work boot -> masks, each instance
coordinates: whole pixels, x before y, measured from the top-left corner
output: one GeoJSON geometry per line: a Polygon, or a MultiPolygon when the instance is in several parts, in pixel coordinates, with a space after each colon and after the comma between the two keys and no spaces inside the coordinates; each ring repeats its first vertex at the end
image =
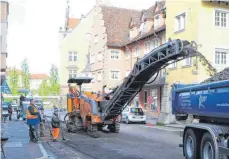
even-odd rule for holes
{"type": "Polygon", "coordinates": [[[53,139],[53,142],[57,142],[57,139],[53,139]]]}

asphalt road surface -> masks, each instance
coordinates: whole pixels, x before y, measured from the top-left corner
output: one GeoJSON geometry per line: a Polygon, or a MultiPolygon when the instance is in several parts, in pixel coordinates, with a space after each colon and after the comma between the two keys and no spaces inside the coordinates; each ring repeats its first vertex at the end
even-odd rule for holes
{"type": "MultiPolygon", "coordinates": [[[[178,147],[182,140],[178,132],[148,127],[144,125],[132,124],[129,125],[125,124],[121,124],[121,130],[118,134],[105,131],[99,133],[100,138],[94,138],[83,132],[79,132],[72,134],[65,132],[64,135],[66,139],[65,141],[60,139],[59,142],[54,143],[50,141],[43,142],[44,146],[51,158],[68,159],[184,159],[182,153],[182,149],[178,147]]],[[[47,128],[47,132],[45,133],[49,133],[47,128]]]]}

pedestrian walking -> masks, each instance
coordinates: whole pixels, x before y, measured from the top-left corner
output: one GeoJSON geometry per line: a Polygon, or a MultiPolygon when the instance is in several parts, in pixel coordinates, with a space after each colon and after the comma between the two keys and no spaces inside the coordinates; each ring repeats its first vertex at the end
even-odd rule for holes
{"type": "Polygon", "coordinates": [[[59,136],[60,130],[60,120],[58,116],[58,110],[54,110],[54,111],[51,122],[52,128],[52,132],[53,136],[52,134],[53,138],[53,142],[56,142],[59,136]]]}
{"type": "Polygon", "coordinates": [[[12,116],[13,110],[11,103],[8,105],[8,106],[9,120],[10,122],[12,120],[12,116]]]}
{"type": "Polygon", "coordinates": [[[31,99],[30,102],[30,104],[28,108],[27,109],[26,116],[27,114],[27,124],[29,125],[29,129],[30,141],[35,142],[37,142],[39,137],[39,126],[41,119],[38,109],[35,107],[35,103],[33,99],[31,99]]]}
{"type": "Polygon", "coordinates": [[[40,132],[40,137],[44,137],[44,121],[45,123],[44,109],[42,105],[39,109],[39,112],[41,117],[40,128],[39,126],[40,130],[39,128],[40,132]]]}

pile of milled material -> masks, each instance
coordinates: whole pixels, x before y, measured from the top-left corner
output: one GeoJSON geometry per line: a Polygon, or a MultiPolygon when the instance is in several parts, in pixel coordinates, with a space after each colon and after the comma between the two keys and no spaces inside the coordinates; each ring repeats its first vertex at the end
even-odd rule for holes
{"type": "Polygon", "coordinates": [[[209,78],[202,82],[203,84],[206,83],[217,82],[215,81],[229,80],[229,67],[227,68],[226,68],[222,71],[218,73],[217,73],[213,76],[209,78]]]}

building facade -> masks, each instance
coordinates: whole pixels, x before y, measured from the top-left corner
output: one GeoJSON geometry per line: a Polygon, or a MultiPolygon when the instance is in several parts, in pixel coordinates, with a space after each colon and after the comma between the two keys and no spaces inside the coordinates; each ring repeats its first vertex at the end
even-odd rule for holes
{"type": "Polygon", "coordinates": [[[1,83],[2,85],[2,81],[5,79],[5,74],[7,66],[6,65],[7,51],[7,37],[8,23],[9,7],[9,3],[6,1],[1,0],[0,3],[1,3],[0,8],[1,6],[1,30],[0,41],[1,57],[1,83]]]}
{"type": "MultiPolygon", "coordinates": [[[[167,1],[166,4],[167,11],[166,20],[167,25],[166,32],[166,38],[187,40],[191,41],[195,41],[199,46],[198,51],[205,56],[206,60],[214,67],[219,71],[226,67],[229,67],[229,42],[229,7],[228,3],[224,2],[216,2],[204,1],[198,0],[200,1],[185,1],[173,2],[167,1]]],[[[166,113],[162,114],[163,120],[167,123],[173,121],[173,116],[171,116],[171,85],[174,83],[199,83],[209,77],[210,73],[207,68],[207,65],[200,61],[199,58],[194,57],[192,58],[188,58],[182,61],[170,64],[166,70],[166,82],[168,86],[168,105],[165,105],[166,109],[165,110],[166,113]]]]}
{"type": "Polygon", "coordinates": [[[47,80],[48,83],[49,81],[49,76],[45,74],[31,74],[30,85],[30,90],[33,90],[31,91],[36,90],[37,91],[40,87],[41,84],[43,80],[47,80]]]}
{"type": "MultiPolygon", "coordinates": [[[[138,17],[132,17],[130,22],[129,29],[129,40],[125,47],[125,75],[128,76],[134,65],[139,59],[146,55],[155,48],[156,48],[166,42],[165,36],[166,26],[165,22],[166,14],[165,1],[157,2],[156,1],[155,5],[146,10],[143,10],[138,17]]],[[[164,71],[162,69],[157,77],[153,76],[144,87],[140,93],[135,97],[131,105],[143,107],[147,113],[147,118],[150,119],[154,118],[158,118],[161,111],[161,107],[163,98],[163,93],[165,81],[164,71]],[[154,79],[156,80],[151,83],[154,79]]]]}

